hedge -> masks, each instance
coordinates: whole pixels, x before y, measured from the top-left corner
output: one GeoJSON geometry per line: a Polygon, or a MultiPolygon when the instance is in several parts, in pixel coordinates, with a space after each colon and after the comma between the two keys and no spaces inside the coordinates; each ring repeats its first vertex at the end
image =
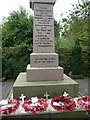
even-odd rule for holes
{"type": "MultiPolygon", "coordinates": [[[[16,79],[16,78],[20,72],[25,72],[26,70],[27,64],[30,63],[30,53],[32,52],[32,48],[31,51],[28,47],[24,46],[25,47],[18,47],[2,48],[2,76],[8,78],[6,79],[11,78],[16,79]]],[[[71,59],[72,61],[71,56],[71,51],[73,50],[65,48],[64,48],[60,48],[55,52],[58,53],[59,57],[59,65],[63,67],[64,68],[64,72],[68,75],[70,73],[71,69],[71,61],[72,63],[71,59]]],[[[89,50],[86,49],[82,50],[82,62],[80,70],[80,74],[84,74],[82,75],[87,76],[89,75],[88,63],[89,65],[88,60],[88,51],[89,50]]]]}

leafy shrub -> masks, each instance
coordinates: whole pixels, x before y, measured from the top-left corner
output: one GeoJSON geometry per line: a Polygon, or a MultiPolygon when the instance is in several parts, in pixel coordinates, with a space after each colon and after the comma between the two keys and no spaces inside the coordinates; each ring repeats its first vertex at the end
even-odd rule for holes
{"type": "Polygon", "coordinates": [[[18,52],[17,49],[19,48],[13,48],[15,49],[14,52],[8,51],[8,54],[7,51],[6,53],[4,49],[2,59],[3,62],[2,63],[2,75],[7,78],[14,78],[15,79],[17,77],[20,72],[25,72],[26,71],[26,67],[29,62],[29,56],[30,52],[28,48],[25,46],[24,46],[20,48],[18,52]]]}
{"type": "Polygon", "coordinates": [[[19,11],[15,11],[11,12],[9,16],[3,20],[2,27],[2,47],[14,47],[18,45],[21,45],[22,43],[27,45],[31,45],[33,41],[33,17],[28,15],[28,13],[22,8],[21,7],[19,11]]]}

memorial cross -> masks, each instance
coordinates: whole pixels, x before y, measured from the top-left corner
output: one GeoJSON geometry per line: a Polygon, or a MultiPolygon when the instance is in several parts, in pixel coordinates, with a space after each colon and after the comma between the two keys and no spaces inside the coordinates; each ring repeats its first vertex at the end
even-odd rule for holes
{"type": "Polygon", "coordinates": [[[49,95],[46,91],[46,94],[43,96],[47,99],[45,100],[48,101],[49,95]]]}
{"type": "Polygon", "coordinates": [[[66,98],[69,94],[66,92],[64,92],[63,96],[65,97],[66,95],[66,98]]]}
{"type": "Polygon", "coordinates": [[[23,104],[24,102],[24,98],[25,100],[26,96],[24,96],[22,93],[20,98],[22,101],[23,104]]]}

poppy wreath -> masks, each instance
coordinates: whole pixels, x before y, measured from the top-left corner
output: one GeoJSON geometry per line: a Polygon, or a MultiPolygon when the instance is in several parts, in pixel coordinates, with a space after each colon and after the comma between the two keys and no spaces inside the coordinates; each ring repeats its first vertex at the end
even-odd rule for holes
{"type": "Polygon", "coordinates": [[[36,114],[42,112],[44,112],[46,109],[48,105],[47,101],[43,98],[38,98],[38,102],[34,104],[33,104],[31,99],[25,100],[25,101],[22,106],[24,108],[25,112],[36,114]]]}
{"type": "Polygon", "coordinates": [[[81,98],[78,98],[77,103],[83,108],[87,110],[90,110],[90,96],[85,96],[81,98]]]}
{"type": "Polygon", "coordinates": [[[55,96],[51,101],[51,106],[56,110],[62,112],[67,112],[71,111],[75,109],[76,105],[75,101],[69,96],[55,96]],[[57,103],[55,106],[54,103],[57,103]]]}
{"type": "Polygon", "coordinates": [[[14,112],[18,109],[20,104],[18,100],[14,99],[13,100],[9,99],[8,102],[8,104],[4,106],[0,106],[0,112],[1,116],[3,114],[10,114],[14,112]]]}

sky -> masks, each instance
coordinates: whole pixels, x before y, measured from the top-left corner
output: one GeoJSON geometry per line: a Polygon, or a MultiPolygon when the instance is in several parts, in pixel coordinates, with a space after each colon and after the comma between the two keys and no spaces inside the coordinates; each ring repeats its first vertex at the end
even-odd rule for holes
{"type": "MultiPolygon", "coordinates": [[[[29,7],[29,0],[1,0],[0,3],[0,22],[1,22],[3,18],[4,17],[2,16],[7,17],[11,11],[15,11],[19,9],[20,6],[24,7],[28,12],[29,10],[29,14],[32,14],[33,12],[29,7]]],[[[56,0],[56,2],[54,6],[54,16],[55,20],[59,21],[61,17],[60,15],[63,13],[63,16],[66,17],[66,11],[70,10],[72,7],[73,2],[75,4],[79,3],[78,2],[78,0],[56,0]]]]}

